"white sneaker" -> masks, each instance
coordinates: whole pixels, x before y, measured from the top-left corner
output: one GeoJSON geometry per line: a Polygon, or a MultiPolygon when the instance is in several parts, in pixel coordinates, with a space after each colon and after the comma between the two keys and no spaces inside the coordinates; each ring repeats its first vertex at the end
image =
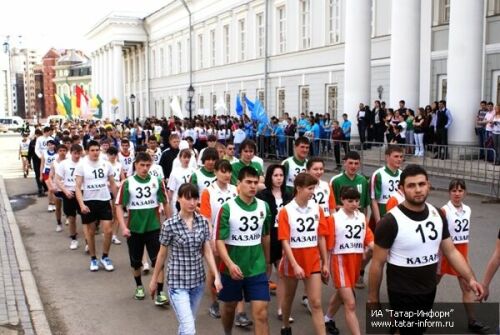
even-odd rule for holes
{"type": "Polygon", "coordinates": [[[148,262],[144,262],[143,265],[143,273],[145,274],[149,273],[150,269],[150,266],[148,262]]]}
{"type": "Polygon", "coordinates": [[[111,240],[113,244],[117,245],[121,245],[122,242],[118,239],[116,235],[113,235],[111,240]]]}
{"type": "Polygon", "coordinates": [[[58,224],[56,226],[56,232],[62,232],[63,230],[62,225],[58,224]]]}
{"type": "Polygon", "coordinates": [[[66,217],[65,224],[65,225],[69,225],[69,221],[66,217]]]}
{"type": "Polygon", "coordinates": [[[47,211],[50,212],[54,211],[56,209],[53,209],[53,205],[49,204],[47,208],[47,211]]]}
{"type": "Polygon", "coordinates": [[[114,267],[110,258],[109,257],[105,257],[100,259],[100,262],[106,271],[113,271],[114,269],[114,267]]]}
{"type": "Polygon", "coordinates": [[[85,252],[86,253],[88,254],[89,252],[89,248],[87,243],[85,246],[85,250],[84,248],[85,252]]]}
{"type": "Polygon", "coordinates": [[[76,250],[78,248],[79,244],[78,240],[71,240],[70,247],[71,250],[76,250]]]}
{"type": "Polygon", "coordinates": [[[99,270],[99,264],[97,259],[91,259],[90,264],[90,271],[94,272],[99,270]]]}

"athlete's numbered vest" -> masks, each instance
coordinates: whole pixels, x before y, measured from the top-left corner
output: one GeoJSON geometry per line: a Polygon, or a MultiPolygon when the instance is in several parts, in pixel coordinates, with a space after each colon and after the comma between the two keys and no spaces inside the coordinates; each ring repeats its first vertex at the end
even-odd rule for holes
{"type": "MultiPolygon", "coordinates": [[[[277,209],[278,214],[283,207],[284,207],[284,203],[283,198],[279,199],[275,199],[275,200],[276,205],[277,209]]],[[[276,215],[274,226],[276,228],[278,228],[278,215],[276,215]]]]}
{"type": "Polygon", "coordinates": [[[407,267],[419,267],[432,264],[437,263],[439,259],[439,249],[442,239],[443,221],[437,209],[430,204],[426,204],[429,211],[428,217],[421,221],[415,221],[409,218],[397,207],[390,211],[396,220],[398,228],[397,235],[389,252],[388,263],[398,266],[407,267]]]}
{"type": "Polygon", "coordinates": [[[381,179],[381,197],[376,201],[380,204],[386,204],[390,198],[397,190],[399,186],[400,177],[401,173],[401,170],[398,170],[397,176],[393,176],[389,174],[385,171],[386,168],[384,167],[375,172],[379,174],[381,179]]]}
{"type": "Polygon", "coordinates": [[[43,153],[44,159],[44,173],[47,174],[50,172],[51,164],[55,161],[56,157],[56,152],[50,153],[48,151],[44,151],[43,153]]]}
{"type": "Polygon", "coordinates": [[[78,164],[78,162],[73,162],[71,159],[61,162],[64,173],[64,179],[63,181],[65,188],[74,192],[76,183],[75,176],[75,170],[78,164]]]}
{"type": "Polygon", "coordinates": [[[218,213],[223,204],[227,202],[232,199],[236,198],[238,192],[235,185],[228,184],[226,190],[221,190],[218,186],[216,182],[215,182],[207,188],[210,196],[211,216],[211,222],[215,222],[218,213]]]}
{"type": "Polygon", "coordinates": [[[252,211],[247,211],[243,209],[236,203],[235,199],[231,199],[227,203],[230,213],[229,220],[230,232],[229,236],[225,241],[226,244],[236,246],[253,246],[261,244],[262,232],[266,216],[266,207],[265,202],[259,199],[255,199],[257,203],[256,209],[252,211]]]}
{"type": "Polygon", "coordinates": [[[364,214],[357,210],[352,217],[349,216],[341,209],[333,214],[335,231],[335,245],[331,252],[335,254],[364,253],[364,242],[366,234],[366,219],[364,214]]]}
{"type": "Polygon", "coordinates": [[[315,188],[314,193],[312,199],[323,209],[325,217],[329,217],[330,215],[329,201],[330,195],[330,188],[327,182],[320,180],[318,185],[315,188]]]}
{"type": "Polygon", "coordinates": [[[28,155],[29,147],[29,141],[24,142],[22,141],[21,140],[20,147],[21,155],[28,155]]]}
{"type": "Polygon", "coordinates": [[[295,162],[294,157],[290,157],[285,160],[284,160],[282,164],[287,163],[288,167],[288,172],[286,178],[286,186],[290,187],[294,187],[294,182],[295,178],[299,173],[307,171],[306,170],[306,165],[307,161],[308,160],[304,161],[303,165],[299,165],[295,162]]]}
{"type": "Polygon", "coordinates": [[[469,206],[462,204],[462,211],[459,212],[451,202],[448,202],[443,208],[445,211],[448,224],[449,230],[452,240],[454,244],[460,244],[469,243],[470,218],[471,214],[471,210],[469,206]]]}
{"type": "Polygon", "coordinates": [[[108,180],[109,170],[111,166],[107,161],[99,160],[97,164],[94,165],[84,164],[84,171],[83,190],[94,191],[99,191],[104,189],[108,189],[108,180]]]}
{"type": "Polygon", "coordinates": [[[207,176],[200,170],[198,170],[194,172],[196,174],[197,178],[197,186],[200,192],[204,190],[204,189],[208,187],[215,181],[216,177],[214,176],[207,176]]]}
{"type": "Polygon", "coordinates": [[[116,183],[120,183],[120,179],[122,168],[122,167],[121,163],[117,162],[116,161],[114,165],[111,165],[113,170],[113,178],[116,183]]]}
{"type": "Polygon", "coordinates": [[[120,152],[119,151],[118,158],[118,159],[124,170],[125,171],[129,171],[133,163],[133,157],[132,153],[128,153],[130,154],[127,156],[124,155],[120,152]]]}
{"type": "Polygon", "coordinates": [[[161,156],[162,153],[160,148],[157,148],[153,155],[152,156],[152,157],[154,164],[159,164],[161,156]]]}
{"type": "Polygon", "coordinates": [[[294,199],[293,201],[288,204],[284,207],[286,209],[288,216],[288,221],[290,228],[290,244],[291,248],[303,248],[316,247],[318,244],[318,232],[320,213],[320,207],[313,200],[309,200],[306,210],[300,209],[294,199]]]}
{"type": "Polygon", "coordinates": [[[163,171],[161,166],[156,164],[153,164],[149,170],[148,172],[150,176],[154,177],[155,178],[159,178],[163,179],[163,171]]]}
{"type": "Polygon", "coordinates": [[[128,184],[128,190],[130,195],[129,202],[127,207],[131,210],[147,209],[154,208],[158,207],[157,195],[160,185],[158,178],[151,177],[149,181],[145,183],[138,182],[133,175],[127,178],[128,184]]]}

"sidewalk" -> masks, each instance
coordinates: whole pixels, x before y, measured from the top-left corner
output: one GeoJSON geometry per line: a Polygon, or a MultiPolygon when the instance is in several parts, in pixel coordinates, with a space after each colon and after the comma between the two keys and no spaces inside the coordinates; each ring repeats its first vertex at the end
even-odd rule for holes
{"type": "Polygon", "coordinates": [[[38,291],[25,250],[23,242],[8,199],[3,178],[0,175],[0,334],[6,334],[10,335],[19,334],[26,334],[49,335],[51,332],[43,309],[43,305],[40,299],[38,291]]]}

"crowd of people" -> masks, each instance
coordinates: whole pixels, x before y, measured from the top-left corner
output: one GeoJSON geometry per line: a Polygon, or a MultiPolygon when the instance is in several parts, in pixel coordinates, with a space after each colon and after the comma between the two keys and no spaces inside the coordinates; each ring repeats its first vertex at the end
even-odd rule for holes
{"type": "MultiPolygon", "coordinates": [[[[390,306],[400,311],[429,310],[433,304],[440,276],[447,274],[457,276],[466,303],[487,299],[489,285],[500,263],[500,232],[482,284],[478,282],[468,262],[468,249],[471,208],[465,205],[466,186],[463,180],[452,179],[449,188],[450,201],[439,208],[426,202],[430,189],[427,172],[416,164],[401,170],[405,149],[397,145],[388,145],[385,154],[386,164],[375,171],[369,180],[360,174],[361,159],[358,152],[346,150],[341,173],[325,181],[325,161],[318,155],[321,149],[319,125],[332,125],[332,134],[341,129],[347,139],[351,127],[345,114],[343,126],[328,117],[302,117],[295,122],[288,115],[282,120],[273,118],[268,126],[228,117],[198,118],[191,121],[149,119],[144,122],[71,121],[36,128],[32,138],[25,132],[20,146],[24,175],[28,176],[33,167],[40,197],[48,196],[48,211],[55,212],[56,232],[64,232],[63,213],[66,218],[70,240],[69,249],[77,250],[83,240],[89,256],[89,271],[115,270],[110,254],[112,244],[120,244],[126,239],[133,282],[133,297],[140,301],[150,294],[157,306],[171,305],[179,323],[179,334],[195,334],[198,309],[206,290],[211,300],[209,315],[221,321],[224,335],[231,334],[233,326],[252,327],[255,334],[263,335],[277,332],[269,330],[269,302],[273,293],[278,301],[276,315],[282,321],[281,334],[292,334],[292,306],[299,282],[303,281],[302,302],[311,312],[311,334],[340,334],[335,321],[344,306],[347,332],[361,334],[356,308],[355,288],[362,289],[366,286],[365,270],[371,258],[368,279],[368,303],[378,303],[383,267],[387,262],[387,288],[390,306]],[[285,160],[280,164],[264,165],[264,159],[270,145],[277,145],[273,154],[285,160]],[[332,294],[325,311],[321,297],[325,283],[332,294]],[[154,268],[147,291],[142,281],[143,273],[154,268]],[[98,230],[103,232],[102,246],[98,252],[95,237],[98,230]],[[83,226],[84,239],[78,237],[77,216],[83,226]],[[291,138],[292,152],[285,152],[282,145],[291,138]],[[252,316],[246,314],[247,302],[252,316]]],[[[368,109],[360,108],[365,114],[358,113],[358,127],[372,129],[369,136],[379,139],[391,131],[371,123],[368,109]]],[[[470,310],[467,327],[471,331],[481,333],[489,329],[470,310]]],[[[412,113],[395,111],[392,117],[402,123],[413,117],[412,113]]],[[[399,328],[399,334],[421,334],[422,328],[399,328]]],[[[421,110],[412,122],[414,131],[426,116],[421,110]]],[[[378,123],[389,118],[378,110],[378,123]]]]}

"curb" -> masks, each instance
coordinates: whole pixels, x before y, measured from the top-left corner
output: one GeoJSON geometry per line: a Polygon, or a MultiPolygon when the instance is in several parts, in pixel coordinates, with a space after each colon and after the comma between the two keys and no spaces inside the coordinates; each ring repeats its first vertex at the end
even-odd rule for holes
{"type": "Polygon", "coordinates": [[[26,252],[19,228],[13,212],[8,198],[4,180],[2,176],[0,176],[0,188],[1,200],[4,206],[13,241],[15,252],[19,267],[22,282],[33,326],[36,334],[39,335],[50,335],[52,334],[43,306],[36,283],[26,252]]]}

